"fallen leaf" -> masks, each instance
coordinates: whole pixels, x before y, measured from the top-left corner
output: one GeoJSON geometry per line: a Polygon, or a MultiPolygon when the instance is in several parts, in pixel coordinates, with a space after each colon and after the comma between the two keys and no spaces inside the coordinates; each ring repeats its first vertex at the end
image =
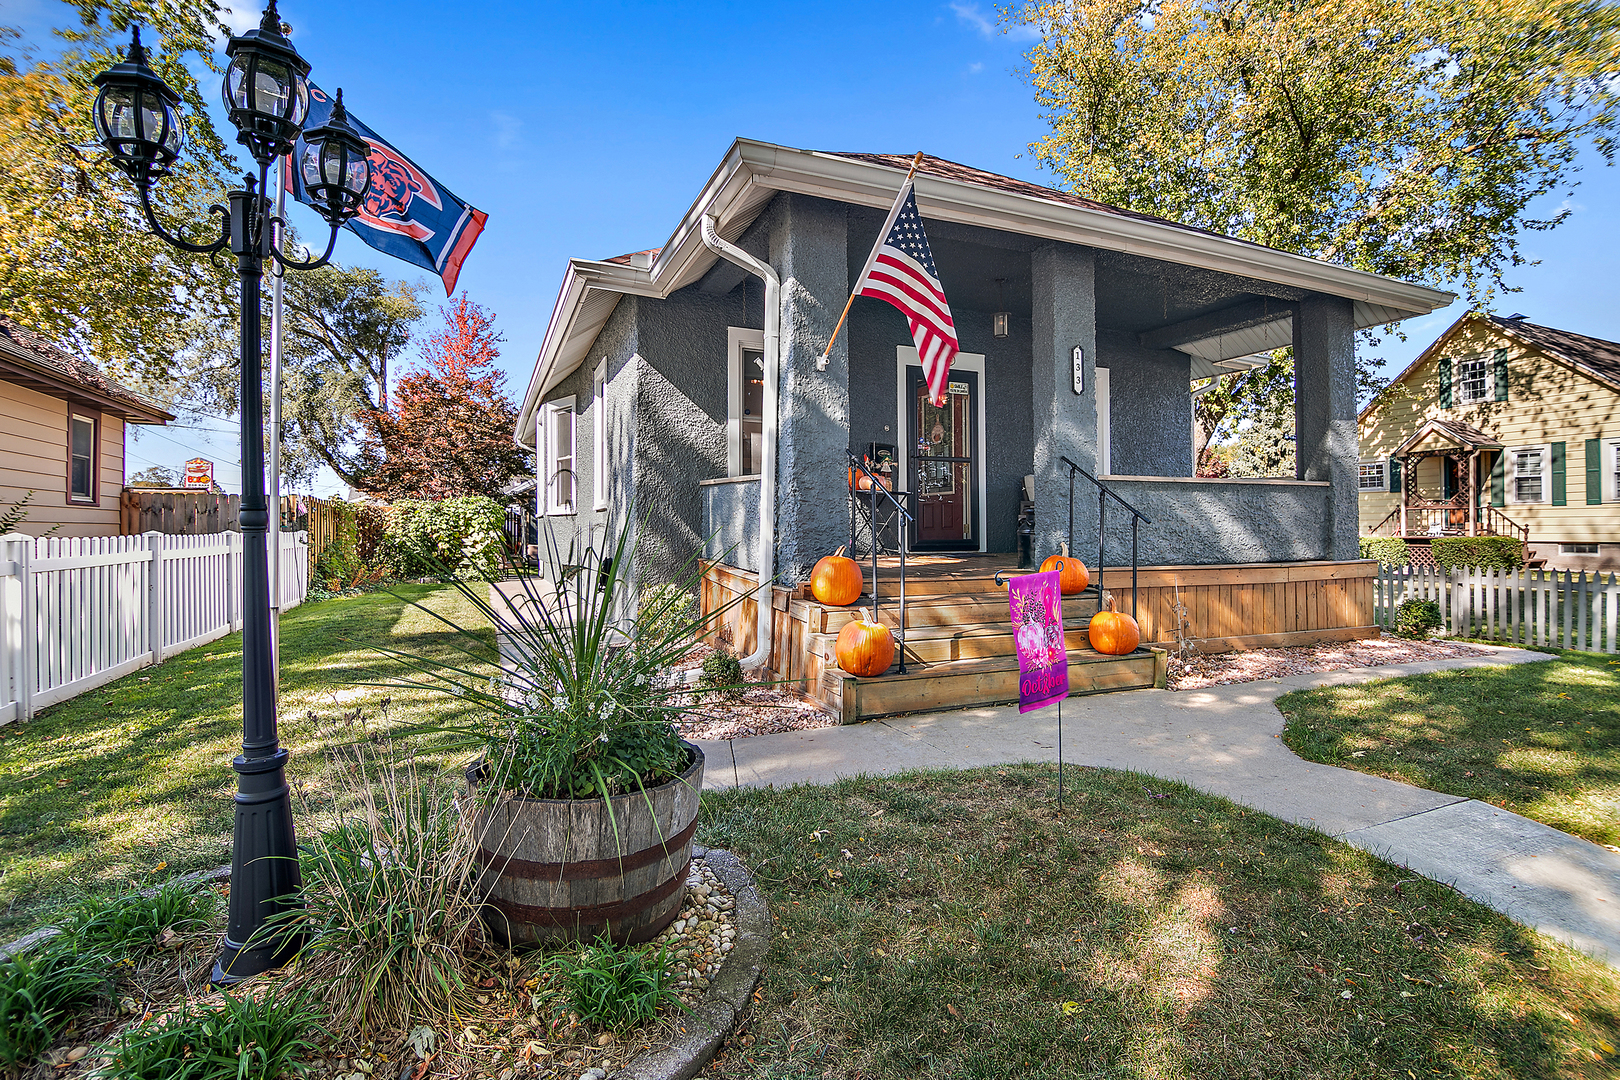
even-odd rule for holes
{"type": "Polygon", "coordinates": [[[947,1003],[946,1007],[949,1014],[960,1019],[961,1014],[959,1009],[955,1005],[947,1003]]]}

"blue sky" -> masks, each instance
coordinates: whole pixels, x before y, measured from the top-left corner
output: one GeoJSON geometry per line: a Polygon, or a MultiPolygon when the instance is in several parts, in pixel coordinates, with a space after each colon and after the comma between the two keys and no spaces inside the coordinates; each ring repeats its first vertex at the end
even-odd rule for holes
{"type": "MultiPolygon", "coordinates": [[[[489,213],[488,227],[466,263],[458,286],[497,314],[511,393],[522,393],[569,256],[607,256],[661,244],[736,136],[811,148],[932,154],[1037,182],[1050,182],[1026,151],[1045,131],[1028,86],[1018,75],[1027,41],[998,33],[991,4],[970,2],[790,3],[453,3],[285,0],[280,9],[321,87],[343,87],[351,111],[406,152],[459,196],[489,213]]],[[[1516,269],[1508,279],[1524,291],[1502,298],[1497,310],[1601,337],[1620,340],[1620,311],[1613,299],[1620,270],[1620,174],[1589,154],[1568,222],[1557,231],[1527,236],[1524,253],[1542,265],[1516,269]]],[[[237,484],[235,436],[192,428],[145,435],[131,446],[131,470],[155,461],[171,466],[199,452],[220,462],[219,477],[230,488],[237,484]]],[[[61,0],[8,0],[0,21],[22,25],[28,38],[48,48],[47,31],[72,17],[61,0]]],[[[1381,349],[1388,362],[1402,366],[1457,316],[1453,309],[1404,324],[1410,341],[1381,349]]],[[[336,257],[410,279],[420,274],[344,235],[336,257]]],[[[316,233],[319,220],[300,207],[302,232],[316,233]]],[[[257,7],[236,16],[245,26],[257,22],[257,7]]],[[[203,419],[202,427],[229,428],[227,421],[203,419]]]]}

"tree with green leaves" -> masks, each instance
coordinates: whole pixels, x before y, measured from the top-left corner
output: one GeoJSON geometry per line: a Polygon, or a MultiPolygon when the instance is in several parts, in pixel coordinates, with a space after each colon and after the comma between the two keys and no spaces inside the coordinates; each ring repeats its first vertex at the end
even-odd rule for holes
{"type": "Polygon", "coordinates": [[[31,60],[40,43],[25,42],[16,30],[0,28],[0,115],[0,312],[132,383],[161,392],[170,356],[185,345],[187,323],[200,315],[228,318],[236,277],[225,261],[175,251],[150,234],[130,185],[112,168],[97,144],[91,121],[95,75],[121,60],[133,23],[142,26],[152,68],[180,93],[185,150],[171,175],[153,189],[156,214],[175,232],[213,235],[218,221],[206,212],[236,180],[237,162],[208,119],[204,91],[193,72],[220,71],[215,49],[223,30],[217,5],[205,0],[73,0],[80,22],[57,32],[64,48],[49,62],[31,60]]]}
{"type": "MultiPolygon", "coordinates": [[[[1457,288],[1479,309],[1505,288],[1502,272],[1525,261],[1519,247],[1523,232],[1552,229],[1566,218],[1567,209],[1537,217],[1535,200],[1574,187],[1577,156],[1585,147],[1612,163],[1620,72],[1620,7],[1607,0],[1330,0],[1304,5],[1285,0],[1057,0],[1004,10],[1005,24],[1033,28],[1042,36],[1028,51],[1028,75],[1052,132],[1031,147],[1036,159],[1082,196],[1364,270],[1457,288]]],[[[1275,379],[1228,375],[1202,406],[1262,407],[1261,396],[1281,392],[1275,379]]],[[[1364,400],[1382,389],[1369,358],[1361,373],[1364,400]]]]}

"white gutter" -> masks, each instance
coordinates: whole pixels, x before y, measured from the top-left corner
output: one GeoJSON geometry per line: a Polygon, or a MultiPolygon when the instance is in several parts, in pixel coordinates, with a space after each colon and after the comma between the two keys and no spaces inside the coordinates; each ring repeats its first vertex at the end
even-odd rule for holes
{"type": "Polygon", "coordinates": [[[756,591],[756,646],[754,652],[740,662],[745,669],[768,667],[772,646],[773,613],[772,590],[775,574],[774,558],[777,440],[778,436],[781,299],[780,279],[771,267],[718,236],[715,217],[706,214],[700,223],[703,243],[723,258],[762,278],[765,284],[763,361],[765,370],[762,428],[762,456],[759,498],[759,530],[757,554],[758,584],[756,591]]]}

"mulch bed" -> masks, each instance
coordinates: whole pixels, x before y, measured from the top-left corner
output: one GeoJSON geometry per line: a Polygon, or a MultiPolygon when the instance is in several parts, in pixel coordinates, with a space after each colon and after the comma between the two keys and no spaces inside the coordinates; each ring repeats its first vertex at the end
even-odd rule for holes
{"type": "MultiPolygon", "coordinates": [[[[676,726],[684,739],[723,740],[839,725],[839,720],[784,689],[759,685],[733,697],[722,693],[696,691],[689,700],[696,710],[686,714],[676,726]]],[[[677,672],[701,668],[704,660],[715,652],[711,646],[699,644],[676,667],[677,672]]]]}
{"type": "Polygon", "coordinates": [[[1290,676],[1444,659],[1489,655],[1490,650],[1464,644],[1435,640],[1409,640],[1385,634],[1379,639],[1201,655],[1170,658],[1167,687],[1175,691],[1196,689],[1290,676]]]}

